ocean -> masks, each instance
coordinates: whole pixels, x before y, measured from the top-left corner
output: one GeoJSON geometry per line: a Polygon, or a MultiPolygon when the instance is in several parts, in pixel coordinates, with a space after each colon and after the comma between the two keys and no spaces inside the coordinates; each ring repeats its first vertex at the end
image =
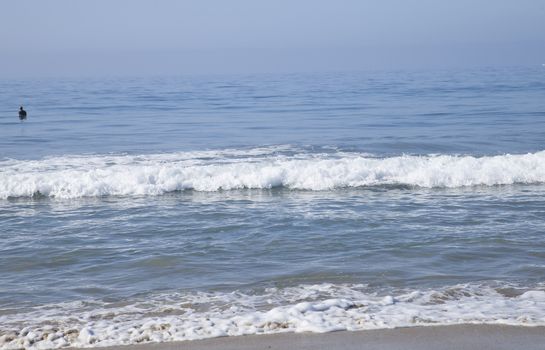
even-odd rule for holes
{"type": "Polygon", "coordinates": [[[0,80],[0,350],[100,346],[198,339],[222,336],[287,332],[319,332],[453,324],[502,324],[545,327],[545,70],[542,66],[443,70],[113,78],[103,79],[36,79],[0,80]],[[28,120],[20,122],[16,113],[21,104],[28,112],[28,120]]]}

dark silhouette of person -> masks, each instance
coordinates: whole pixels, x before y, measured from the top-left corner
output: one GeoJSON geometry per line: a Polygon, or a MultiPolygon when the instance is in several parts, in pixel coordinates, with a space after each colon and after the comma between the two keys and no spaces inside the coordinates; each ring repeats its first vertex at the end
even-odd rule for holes
{"type": "Polygon", "coordinates": [[[27,117],[27,113],[23,108],[21,105],[19,112],[19,118],[21,121],[26,119],[27,117]]]}

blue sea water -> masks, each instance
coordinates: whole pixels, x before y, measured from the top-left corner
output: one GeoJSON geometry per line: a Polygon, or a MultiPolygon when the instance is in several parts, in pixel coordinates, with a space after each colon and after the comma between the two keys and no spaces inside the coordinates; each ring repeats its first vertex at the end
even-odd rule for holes
{"type": "Polygon", "coordinates": [[[171,77],[159,78],[65,79],[0,81],[0,349],[115,345],[285,331],[328,331],[461,323],[490,323],[545,326],[545,71],[542,66],[461,70],[171,77]],[[28,110],[28,119],[21,123],[16,116],[20,104],[28,110]]]}

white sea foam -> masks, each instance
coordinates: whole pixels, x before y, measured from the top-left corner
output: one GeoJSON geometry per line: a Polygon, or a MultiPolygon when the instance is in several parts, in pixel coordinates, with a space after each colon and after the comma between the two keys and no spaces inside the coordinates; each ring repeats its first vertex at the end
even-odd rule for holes
{"type": "Polygon", "coordinates": [[[271,288],[258,292],[163,294],[122,302],[118,304],[94,301],[65,303],[38,307],[27,310],[0,310],[0,349],[45,349],[69,346],[80,347],[90,347],[153,342],[188,340],[224,336],[289,332],[327,332],[341,330],[359,330],[432,325],[470,324],[501,324],[527,326],[545,326],[545,286],[540,285],[530,289],[522,289],[511,286],[457,285],[435,290],[410,290],[393,293],[372,292],[366,286],[321,284],[317,285],[304,285],[283,289],[271,288]]]}
{"type": "Polygon", "coordinates": [[[182,190],[211,191],[242,189],[266,189],[278,187],[299,190],[329,190],[341,188],[392,185],[398,185],[431,188],[451,188],[482,185],[535,184],[545,182],[545,151],[519,155],[504,155],[479,157],[442,155],[416,156],[407,155],[385,158],[378,158],[358,153],[334,153],[320,154],[304,152],[287,152],[283,149],[271,148],[262,148],[251,150],[233,150],[202,152],[188,152],[148,155],[73,156],[49,158],[34,161],[6,160],[0,162],[0,198],[42,196],[64,198],[111,196],[157,195],[182,190]]]}

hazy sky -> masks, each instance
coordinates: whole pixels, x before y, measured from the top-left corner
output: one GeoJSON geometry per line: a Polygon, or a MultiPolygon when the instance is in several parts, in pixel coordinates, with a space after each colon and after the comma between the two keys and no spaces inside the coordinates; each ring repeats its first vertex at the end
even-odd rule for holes
{"type": "Polygon", "coordinates": [[[0,76],[94,75],[127,74],[131,75],[205,73],[353,70],[493,65],[540,65],[545,62],[545,0],[270,0],[0,0],[0,76]]]}

